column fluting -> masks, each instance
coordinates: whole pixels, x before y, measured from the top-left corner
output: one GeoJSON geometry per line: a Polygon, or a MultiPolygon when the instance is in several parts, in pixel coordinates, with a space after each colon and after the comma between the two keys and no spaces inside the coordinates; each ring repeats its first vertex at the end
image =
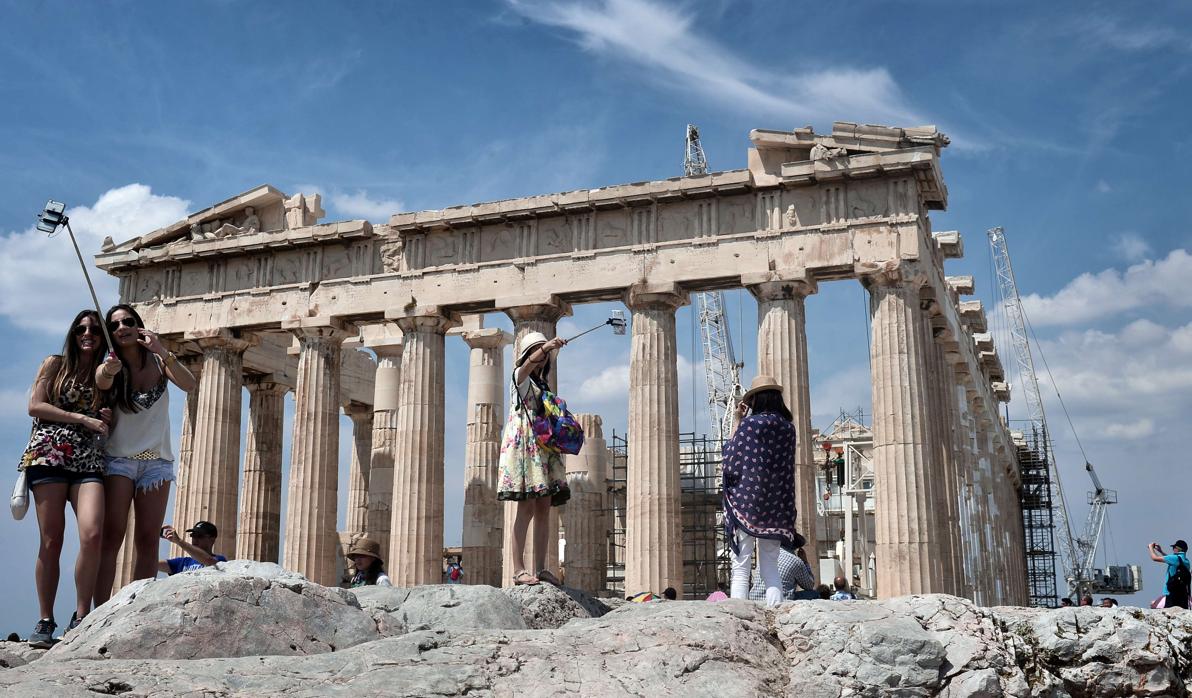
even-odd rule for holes
{"type": "Polygon", "coordinates": [[[243,493],[240,504],[239,525],[236,544],[237,558],[279,563],[283,427],[285,395],[290,386],[267,379],[254,379],[246,382],[249,393],[249,420],[244,458],[243,493]]]}

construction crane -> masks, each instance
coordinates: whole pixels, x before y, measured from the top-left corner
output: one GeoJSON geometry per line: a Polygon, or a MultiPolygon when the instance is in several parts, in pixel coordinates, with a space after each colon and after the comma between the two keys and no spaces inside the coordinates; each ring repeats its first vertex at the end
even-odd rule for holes
{"type": "Polygon", "coordinates": [[[1095,488],[1088,498],[1090,509],[1081,538],[1073,535],[1067,506],[1055,459],[1032,356],[1025,316],[1013,271],[1003,227],[995,227],[988,231],[994,268],[997,279],[998,301],[1006,317],[1009,340],[1013,347],[1028,414],[1027,421],[1033,444],[1019,461],[1023,472],[1023,518],[1028,540],[1028,574],[1032,581],[1032,601],[1038,605],[1055,598],[1054,544],[1047,544],[1057,529],[1068,596],[1096,593],[1131,593],[1141,590],[1141,573],[1137,566],[1111,566],[1105,573],[1093,567],[1107,515],[1107,505],[1117,503],[1117,492],[1104,488],[1091,463],[1086,460],[1085,467],[1095,488]],[[1045,505],[1050,509],[1045,520],[1034,516],[1034,510],[1045,505]],[[1040,477],[1027,477],[1032,466],[1041,468],[1040,477]],[[1032,491],[1030,482],[1048,491],[1032,491]]]}
{"type": "MultiPolygon", "coordinates": [[[[731,429],[734,409],[743,394],[740,379],[741,365],[735,359],[728,323],[726,317],[723,291],[696,293],[704,362],[711,435],[716,441],[728,438],[731,429]]],[[[706,174],[708,169],[697,126],[688,123],[686,130],[684,161],[684,176],[696,176],[706,174]]]]}

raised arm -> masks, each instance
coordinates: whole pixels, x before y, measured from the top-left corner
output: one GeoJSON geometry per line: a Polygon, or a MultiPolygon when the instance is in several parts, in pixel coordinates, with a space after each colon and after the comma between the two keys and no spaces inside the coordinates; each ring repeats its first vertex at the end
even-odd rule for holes
{"type": "Polygon", "coordinates": [[[166,377],[183,391],[189,392],[197,388],[197,382],[193,374],[179,361],[174,353],[166,349],[156,334],[144,328],[139,328],[138,344],[155,354],[161,359],[166,377]]]}
{"type": "Polygon", "coordinates": [[[551,352],[557,350],[566,345],[566,340],[561,338],[554,338],[546,342],[533,351],[527,359],[517,370],[515,377],[517,385],[523,383],[531,373],[547,360],[551,352]]]}

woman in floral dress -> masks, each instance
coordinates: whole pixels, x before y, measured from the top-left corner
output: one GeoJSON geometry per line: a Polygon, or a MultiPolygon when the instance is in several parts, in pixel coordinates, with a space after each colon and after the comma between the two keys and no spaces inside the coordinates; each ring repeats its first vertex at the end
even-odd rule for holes
{"type": "Polygon", "coordinates": [[[758,375],[742,399],[735,414],[738,424],[728,442],[723,446],[723,496],[726,536],[732,552],[731,598],[748,598],[754,547],[758,553],[758,566],[766,589],[765,598],[768,605],[777,605],[782,599],[782,586],[778,563],[779,548],[783,545],[795,550],[806,542],[795,530],[794,467],[796,436],[791,413],[783,401],[782,387],[772,376],[758,375]]]}
{"type": "Polygon", "coordinates": [[[103,440],[108,432],[111,411],[101,408],[101,397],[95,383],[107,347],[98,313],[87,309],[76,316],[67,335],[61,354],[45,358],[32,387],[28,411],[33,420],[33,432],[18,469],[23,470],[34,498],[40,534],[40,548],[34,572],[41,616],[28,642],[35,647],[50,647],[56,626],[54,615],[67,501],[75,511],[80,545],[75,567],[76,609],[67,630],[73,629],[90,610],[99,561],[104,513],[104,475],[103,440]]]}
{"type": "Polygon", "coordinates": [[[551,353],[566,345],[566,340],[559,338],[548,340],[541,332],[529,332],[520,341],[511,394],[511,405],[509,417],[503,433],[499,467],[498,500],[517,502],[512,538],[512,555],[516,572],[513,578],[514,584],[533,585],[543,581],[556,585],[560,584],[558,578],[546,568],[546,553],[550,534],[550,507],[564,504],[570,497],[562,455],[556,451],[541,447],[532,429],[531,420],[534,412],[540,408],[542,391],[547,388],[551,365],[551,353]],[[524,551],[530,521],[534,522],[534,553],[533,568],[539,572],[533,575],[525,566],[524,551]]]}

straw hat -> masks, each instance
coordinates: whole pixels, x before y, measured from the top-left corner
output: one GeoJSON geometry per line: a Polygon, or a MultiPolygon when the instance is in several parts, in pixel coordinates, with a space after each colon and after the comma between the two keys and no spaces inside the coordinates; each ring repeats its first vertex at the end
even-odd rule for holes
{"type": "Polygon", "coordinates": [[[745,393],[741,399],[742,403],[748,401],[751,397],[760,392],[767,390],[777,390],[780,394],[784,388],[779,384],[773,376],[759,374],[753,380],[749,390],[745,393]]]}
{"type": "Polygon", "coordinates": [[[380,547],[379,543],[368,538],[359,538],[352,546],[347,553],[348,557],[355,555],[369,556],[383,561],[380,552],[380,547]]]}
{"type": "Polygon", "coordinates": [[[541,345],[548,341],[545,335],[540,332],[534,331],[526,334],[521,340],[518,352],[518,357],[515,366],[521,366],[528,357],[531,352],[541,345]]]}

